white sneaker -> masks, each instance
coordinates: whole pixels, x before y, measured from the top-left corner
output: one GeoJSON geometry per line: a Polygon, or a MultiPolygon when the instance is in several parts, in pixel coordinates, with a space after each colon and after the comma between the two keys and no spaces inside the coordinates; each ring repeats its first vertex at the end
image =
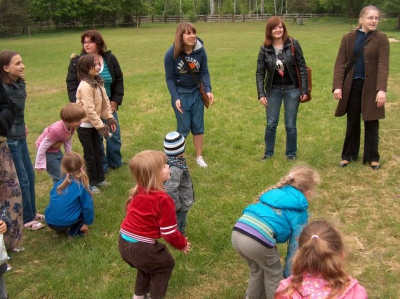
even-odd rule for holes
{"type": "Polygon", "coordinates": [[[203,168],[207,168],[208,166],[204,160],[202,156],[200,156],[196,158],[196,161],[199,166],[203,168]]]}
{"type": "Polygon", "coordinates": [[[97,187],[99,187],[110,186],[111,184],[111,183],[104,180],[105,181],[103,181],[99,183],[97,183],[97,187]]]}
{"type": "Polygon", "coordinates": [[[92,186],[91,189],[91,193],[94,194],[98,194],[102,192],[95,186],[92,186]]]}

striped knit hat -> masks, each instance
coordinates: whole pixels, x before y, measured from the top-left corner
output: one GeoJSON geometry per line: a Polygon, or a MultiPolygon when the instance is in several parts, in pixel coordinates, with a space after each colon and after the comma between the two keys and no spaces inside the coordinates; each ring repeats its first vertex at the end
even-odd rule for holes
{"type": "Polygon", "coordinates": [[[176,132],[171,132],[166,135],[166,136],[164,140],[164,150],[166,155],[171,156],[175,156],[180,154],[184,152],[185,150],[185,139],[180,133],[176,132]]]}

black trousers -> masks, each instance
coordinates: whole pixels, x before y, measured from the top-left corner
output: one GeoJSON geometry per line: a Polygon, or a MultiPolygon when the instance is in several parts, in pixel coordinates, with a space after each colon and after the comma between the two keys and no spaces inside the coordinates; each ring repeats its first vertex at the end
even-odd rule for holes
{"type": "MultiPolygon", "coordinates": [[[[360,79],[354,79],[347,106],[347,121],[346,136],[344,142],[342,153],[342,160],[357,161],[360,147],[361,129],[361,115],[362,95],[362,91],[364,80],[360,79]]],[[[379,120],[373,120],[371,121],[364,121],[364,144],[363,163],[379,162],[380,156],[378,151],[379,139],[379,120]]]]}
{"type": "Polygon", "coordinates": [[[105,180],[105,177],[102,165],[103,159],[104,154],[101,146],[101,142],[100,135],[95,128],[85,128],[79,127],[77,130],[79,139],[82,145],[84,154],[84,159],[86,163],[87,171],[89,178],[89,182],[90,186],[95,186],[99,183],[105,180]]]}

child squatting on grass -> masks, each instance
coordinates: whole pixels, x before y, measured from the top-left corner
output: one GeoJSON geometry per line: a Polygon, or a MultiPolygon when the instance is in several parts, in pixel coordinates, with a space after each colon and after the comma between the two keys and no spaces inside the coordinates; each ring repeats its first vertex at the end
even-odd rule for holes
{"type": "Polygon", "coordinates": [[[97,187],[107,186],[111,184],[105,180],[103,165],[104,152],[102,148],[100,135],[107,139],[110,135],[110,130],[115,133],[117,123],[112,114],[111,106],[104,87],[104,81],[99,75],[100,67],[98,58],[92,54],[87,54],[79,58],[77,66],[78,79],[81,80],[76,93],[77,100],[76,103],[81,104],[87,114],[77,130],[79,139],[82,145],[89,178],[89,182],[93,194],[102,193],[97,187]],[[107,120],[107,124],[103,123],[102,118],[107,120]]]}
{"type": "Polygon", "coordinates": [[[251,204],[244,209],[243,213],[234,226],[232,234],[232,243],[234,248],[248,264],[250,268],[250,273],[248,285],[245,296],[246,299],[273,299],[275,293],[282,278],[282,267],[280,261],[280,254],[275,244],[289,241],[283,274],[284,279],[291,275],[291,259],[297,249],[297,239],[301,232],[303,227],[308,221],[308,202],[314,194],[315,188],[321,182],[317,171],[306,166],[297,165],[293,167],[277,184],[263,191],[256,203],[251,204]]]}
{"type": "Polygon", "coordinates": [[[152,299],[162,299],[166,294],[169,280],[173,270],[175,262],[166,245],[156,240],[161,237],[175,248],[182,251],[186,254],[190,251],[191,245],[178,229],[174,202],[165,191],[164,184],[170,177],[169,165],[166,164],[167,158],[163,152],[147,150],[137,154],[131,159],[129,164],[131,173],[136,181],[135,187],[131,189],[129,198],[126,204],[126,214],[121,224],[119,241],[119,249],[122,259],[132,267],[137,268],[137,272],[133,299],[149,298],[145,295],[149,292],[152,299]]]}
{"type": "Polygon", "coordinates": [[[174,200],[178,226],[178,230],[186,237],[185,231],[187,223],[187,213],[194,203],[194,195],[193,184],[189,170],[184,156],[185,146],[185,139],[179,132],[169,132],[164,139],[164,151],[167,156],[167,163],[170,168],[170,179],[165,184],[166,191],[170,197],[174,200]]]}
{"type": "Polygon", "coordinates": [[[89,226],[93,223],[94,217],[94,205],[89,184],[89,179],[84,170],[85,163],[83,158],[80,154],[73,152],[64,154],[61,164],[61,170],[65,177],[54,185],[50,193],[50,202],[45,211],[46,221],[49,227],[54,230],[59,234],[69,234],[70,237],[83,236],[88,232],[89,226]]]}
{"type": "Polygon", "coordinates": [[[61,178],[61,172],[60,170],[63,154],[60,149],[63,144],[64,146],[65,152],[68,153],[72,151],[72,136],[81,123],[81,121],[86,115],[85,110],[79,104],[71,103],[63,107],[60,113],[61,120],[54,123],[48,127],[45,128],[43,132],[38,138],[35,144],[37,151],[35,169],[40,173],[45,170],[46,170],[52,178],[55,185],[61,178]]]}
{"type": "Polygon", "coordinates": [[[353,278],[346,273],[344,268],[345,252],[344,243],[339,231],[326,221],[314,221],[305,226],[298,240],[299,247],[293,259],[292,269],[293,273],[290,277],[280,282],[278,290],[274,299],[295,299],[308,298],[312,299],[316,298],[333,299],[367,299],[368,297],[364,288],[353,278]]]}

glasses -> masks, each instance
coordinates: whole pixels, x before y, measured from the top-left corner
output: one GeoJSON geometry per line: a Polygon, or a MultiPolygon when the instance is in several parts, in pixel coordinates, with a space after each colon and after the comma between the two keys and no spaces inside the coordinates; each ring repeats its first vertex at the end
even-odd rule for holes
{"type": "Polygon", "coordinates": [[[368,17],[363,17],[366,19],[370,21],[376,20],[374,21],[379,21],[379,17],[375,17],[372,16],[368,17]]]}
{"type": "Polygon", "coordinates": [[[83,45],[96,43],[93,41],[84,41],[82,44],[83,45]]]}

